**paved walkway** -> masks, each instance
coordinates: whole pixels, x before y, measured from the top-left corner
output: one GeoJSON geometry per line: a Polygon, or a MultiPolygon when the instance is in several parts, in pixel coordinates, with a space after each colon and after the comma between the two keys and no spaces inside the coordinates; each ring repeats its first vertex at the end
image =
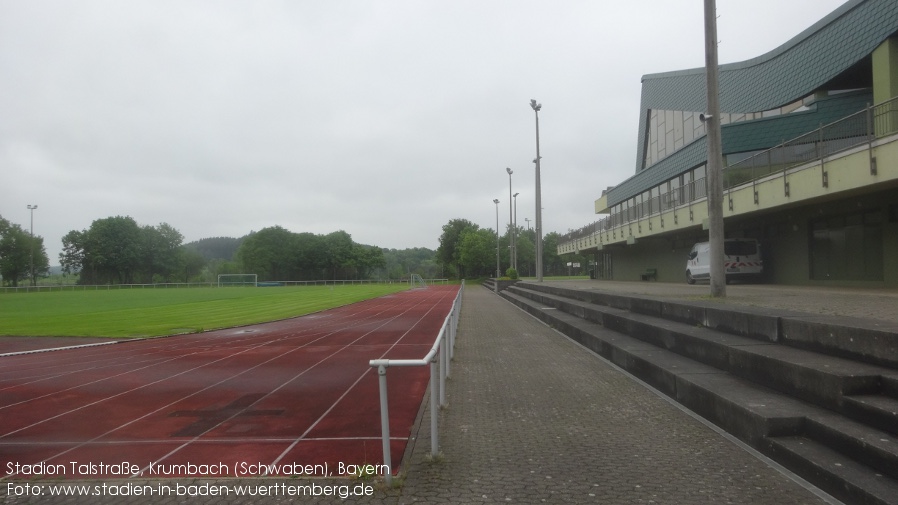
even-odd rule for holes
{"type": "Polygon", "coordinates": [[[527,315],[483,287],[469,285],[465,294],[451,379],[447,390],[449,405],[441,420],[442,461],[427,462],[430,444],[426,436],[417,442],[398,503],[584,503],[617,504],[649,503],[688,504],[740,504],[825,503],[819,497],[576,344],[527,315]]]}

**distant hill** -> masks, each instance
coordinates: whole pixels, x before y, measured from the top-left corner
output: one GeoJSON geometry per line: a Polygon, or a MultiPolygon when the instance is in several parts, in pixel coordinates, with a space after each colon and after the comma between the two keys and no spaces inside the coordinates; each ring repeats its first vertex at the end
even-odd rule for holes
{"type": "Polygon", "coordinates": [[[185,247],[191,248],[201,253],[206,260],[220,259],[229,261],[233,260],[234,255],[244,238],[220,237],[213,237],[199,240],[185,244],[185,247]]]}

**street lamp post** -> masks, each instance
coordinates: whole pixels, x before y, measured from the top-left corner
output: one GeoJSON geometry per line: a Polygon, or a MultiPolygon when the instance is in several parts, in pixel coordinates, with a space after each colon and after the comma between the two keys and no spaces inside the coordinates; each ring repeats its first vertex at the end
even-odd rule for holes
{"type": "Polygon", "coordinates": [[[499,200],[497,199],[492,200],[496,206],[496,237],[497,241],[496,248],[496,279],[494,284],[494,288],[497,293],[498,291],[499,277],[501,277],[500,272],[499,245],[499,227],[498,208],[499,200]]]}
{"type": "Polygon", "coordinates": [[[516,198],[519,193],[514,193],[513,197],[514,201],[514,214],[512,222],[512,242],[513,244],[512,249],[513,255],[512,262],[512,266],[517,272],[517,260],[516,237],[516,198]]]}
{"type": "Polygon", "coordinates": [[[539,126],[538,113],[541,109],[541,105],[535,99],[531,99],[530,104],[535,113],[536,137],[536,158],[534,159],[535,167],[535,179],[536,193],[535,197],[536,205],[536,218],[535,222],[536,240],[536,258],[537,282],[543,282],[543,262],[542,258],[543,252],[542,236],[541,197],[540,172],[540,161],[541,159],[539,145],[539,126]]]}
{"type": "MultiPolygon", "coordinates": [[[[527,228],[528,232],[531,230],[530,223],[532,220],[528,217],[524,217],[525,221],[527,224],[527,228]]],[[[527,263],[528,266],[527,271],[527,276],[529,277],[531,273],[530,264],[531,263],[527,263]]]]}
{"type": "Polygon", "coordinates": [[[512,184],[512,178],[513,170],[507,167],[506,170],[509,177],[509,225],[510,223],[509,232],[509,243],[510,263],[510,267],[514,268],[515,244],[513,234],[513,207],[512,184]]]}
{"type": "Polygon", "coordinates": [[[30,204],[26,206],[30,211],[31,216],[30,227],[30,271],[31,285],[34,286],[36,285],[35,278],[33,256],[34,243],[33,224],[33,211],[39,206],[30,204]]]}

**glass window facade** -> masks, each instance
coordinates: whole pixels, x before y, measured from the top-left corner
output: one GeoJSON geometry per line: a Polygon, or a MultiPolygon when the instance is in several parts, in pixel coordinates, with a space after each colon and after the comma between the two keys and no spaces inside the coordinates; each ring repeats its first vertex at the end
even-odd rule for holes
{"type": "MultiPolygon", "coordinates": [[[[654,109],[649,111],[646,145],[642,166],[644,170],[649,167],[706,134],[705,125],[699,119],[700,112],[680,111],[654,109]]],[[[810,96],[778,108],[765,111],[745,113],[721,113],[721,125],[758,119],[807,110],[807,105],[813,102],[814,97],[810,96]]]]}
{"type": "Polygon", "coordinates": [[[643,167],[647,168],[675,152],[706,133],[704,125],[698,118],[699,112],[652,110],[649,117],[648,140],[643,167]]]}
{"type": "Polygon", "coordinates": [[[706,196],[706,165],[703,164],[692,169],[663,183],[611,207],[611,214],[603,228],[608,229],[645,218],[692,202],[706,196]]]}

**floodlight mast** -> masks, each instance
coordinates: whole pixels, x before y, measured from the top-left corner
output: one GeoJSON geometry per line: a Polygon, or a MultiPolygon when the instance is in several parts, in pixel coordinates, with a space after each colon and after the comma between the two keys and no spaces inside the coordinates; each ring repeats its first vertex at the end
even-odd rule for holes
{"type": "Polygon", "coordinates": [[[509,240],[510,268],[514,268],[515,243],[513,235],[513,206],[512,183],[512,178],[513,170],[507,166],[506,171],[509,176],[509,240]]]}
{"type": "Polygon", "coordinates": [[[496,207],[496,238],[497,242],[496,247],[496,277],[494,285],[494,289],[497,294],[498,290],[499,278],[501,277],[500,270],[499,242],[499,224],[498,209],[498,205],[500,201],[498,199],[494,199],[493,201],[496,207]]]}
{"type": "Polygon", "coordinates": [[[30,274],[31,286],[35,286],[36,284],[34,265],[34,244],[33,221],[33,211],[38,208],[38,205],[34,205],[28,204],[27,207],[30,211],[30,255],[30,274]]]}
{"type": "Polygon", "coordinates": [[[517,273],[517,259],[516,236],[517,231],[516,226],[516,197],[520,194],[515,192],[513,196],[514,202],[514,214],[512,222],[512,251],[513,255],[512,260],[512,267],[517,273]]]}
{"type": "Polygon", "coordinates": [[[542,105],[538,103],[535,99],[531,99],[530,104],[535,113],[536,137],[536,157],[533,161],[535,165],[535,181],[536,193],[535,197],[536,205],[536,217],[535,221],[536,241],[536,258],[537,282],[543,282],[543,255],[541,197],[540,170],[540,159],[541,161],[539,142],[539,117],[538,113],[541,109],[542,105]]]}

